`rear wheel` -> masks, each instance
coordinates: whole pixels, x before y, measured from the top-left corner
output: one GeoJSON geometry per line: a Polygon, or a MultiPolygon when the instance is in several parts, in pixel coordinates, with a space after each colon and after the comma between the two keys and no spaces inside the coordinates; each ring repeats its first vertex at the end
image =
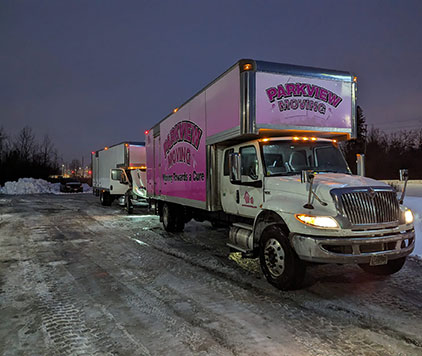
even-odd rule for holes
{"type": "Polygon", "coordinates": [[[276,287],[282,290],[288,290],[300,287],[304,279],[306,271],[305,263],[299,259],[295,252],[290,245],[287,237],[279,226],[272,226],[264,230],[260,243],[260,262],[261,268],[267,280],[276,287]]]}
{"type": "Polygon", "coordinates": [[[110,196],[109,192],[105,191],[101,191],[100,194],[100,200],[102,205],[105,206],[110,206],[112,201],[111,197],[110,196]]]}
{"type": "Polygon", "coordinates": [[[389,260],[386,265],[371,266],[368,264],[359,264],[359,265],[365,272],[376,275],[380,275],[387,276],[396,273],[401,270],[406,260],[406,256],[401,258],[396,259],[392,260],[389,260]]]}
{"type": "Polygon", "coordinates": [[[183,231],[185,222],[184,223],[184,218],[182,214],[181,213],[177,211],[177,207],[166,203],[163,205],[162,212],[162,218],[164,229],[169,232],[178,232],[183,231]]]}

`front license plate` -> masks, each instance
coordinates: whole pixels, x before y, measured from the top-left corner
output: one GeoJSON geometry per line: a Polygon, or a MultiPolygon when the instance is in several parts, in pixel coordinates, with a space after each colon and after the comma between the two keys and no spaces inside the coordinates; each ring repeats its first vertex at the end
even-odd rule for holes
{"type": "Polygon", "coordinates": [[[383,255],[379,255],[381,256],[371,256],[369,265],[372,266],[383,265],[387,264],[388,260],[387,256],[383,255]]]}

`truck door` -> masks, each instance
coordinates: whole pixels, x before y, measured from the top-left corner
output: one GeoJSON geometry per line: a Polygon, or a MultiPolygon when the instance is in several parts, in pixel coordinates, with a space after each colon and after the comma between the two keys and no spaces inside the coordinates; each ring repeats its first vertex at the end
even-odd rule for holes
{"type": "Polygon", "coordinates": [[[224,212],[231,214],[238,215],[238,193],[239,195],[238,189],[238,185],[232,184],[230,180],[229,167],[229,155],[234,152],[235,152],[234,148],[229,148],[224,151],[223,168],[223,175],[221,175],[220,185],[221,189],[220,191],[221,197],[220,196],[221,202],[224,212]]]}
{"type": "Polygon", "coordinates": [[[257,146],[251,144],[239,147],[239,151],[241,158],[241,184],[237,186],[239,193],[238,214],[247,217],[255,217],[259,210],[263,202],[263,190],[262,186],[263,178],[263,171],[262,164],[260,161],[257,146]]]}

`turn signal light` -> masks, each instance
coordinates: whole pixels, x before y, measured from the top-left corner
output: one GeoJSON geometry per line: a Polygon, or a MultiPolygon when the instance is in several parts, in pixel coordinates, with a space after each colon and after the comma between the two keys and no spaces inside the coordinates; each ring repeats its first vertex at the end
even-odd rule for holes
{"type": "Polygon", "coordinates": [[[243,65],[243,70],[246,71],[252,70],[253,67],[252,64],[248,63],[243,65]]]}

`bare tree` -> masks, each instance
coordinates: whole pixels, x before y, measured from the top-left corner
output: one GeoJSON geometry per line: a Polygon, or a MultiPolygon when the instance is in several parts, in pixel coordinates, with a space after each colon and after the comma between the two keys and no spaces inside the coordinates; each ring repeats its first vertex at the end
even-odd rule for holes
{"type": "Polygon", "coordinates": [[[35,141],[35,137],[31,128],[27,126],[21,130],[14,143],[14,148],[20,156],[22,160],[26,161],[30,161],[33,157],[36,146],[35,141]]]}

